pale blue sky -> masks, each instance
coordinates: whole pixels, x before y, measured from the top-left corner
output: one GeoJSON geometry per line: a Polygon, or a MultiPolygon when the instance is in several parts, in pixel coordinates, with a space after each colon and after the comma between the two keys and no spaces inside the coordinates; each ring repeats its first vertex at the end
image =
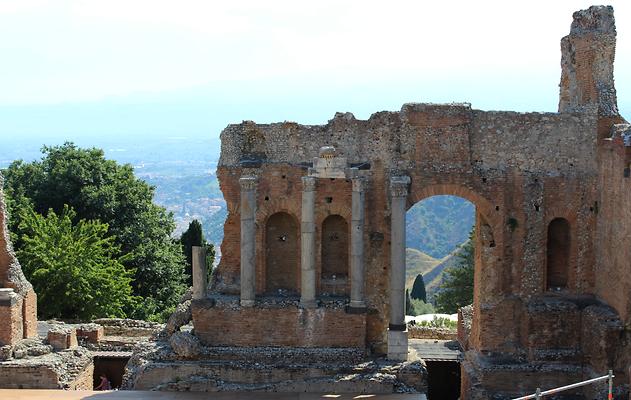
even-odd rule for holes
{"type": "MultiPolygon", "coordinates": [[[[0,0],[0,137],[61,136],[177,134],[216,136],[227,123],[250,119],[262,122],[290,120],[306,123],[325,123],[337,111],[350,111],[363,118],[383,109],[398,110],[404,102],[471,102],[474,108],[525,111],[555,111],[557,106],[560,56],[559,39],[568,33],[574,11],[591,5],[581,1],[381,1],[168,1],[146,0],[70,1],[0,0]]],[[[631,0],[609,2],[614,6],[619,34],[615,72],[620,109],[627,118],[631,117],[631,0]]]]}

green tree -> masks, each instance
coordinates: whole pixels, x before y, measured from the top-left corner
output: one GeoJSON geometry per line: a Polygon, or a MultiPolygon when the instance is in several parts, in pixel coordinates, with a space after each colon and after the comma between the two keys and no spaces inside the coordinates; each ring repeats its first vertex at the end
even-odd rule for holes
{"type": "Polygon", "coordinates": [[[422,300],[423,302],[427,302],[426,289],[424,281],[422,274],[418,274],[413,283],[412,290],[410,295],[412,299],[422,300]]]}
{"type": "Polygon", "coordinates": [[[58,216],[52,209],[45,217],[31,210],[23,210],[20,216],[20,223],[18,229],[23,244],[17,253],[24,271],[33,285],[38,297],[40,316],[44,318],[66,318],[88,320],[97,317],[126,317],[125,310],[132,308],[136,300],[132,295],[131,283],[133,271],[127,271],[121,262],[119,247],[115,243],[114,238],[107,235],[108,226],[98,221],[89,221],[81,219],[75,224],[76,213],[66,205],[58,216]]]}
{"type": "Polygon", "coordinates": [[[435,297],[435,303],[437,311],[451,314],[457,312],[458,308],[471,304],[473,300],[474,266],[474,231],[472,230],[469,236],[469,240],[463,245],[458,253],[458,262],[456,266],[449,268],[445,271],[445,277],[435,297]]]}
{"type": "Polygon", "coordinates": [[[426,303],[423,301],[419,299],[413,299],[412,297],[411,302],[414,314],[413,315],[433,314],[435,311],[433,305],[430,303],[426,303]]]}
{"type": "Polygon", "coordinates": [[[195,246],[205,247],[206,251],[206,259],[205,261],[208,273],[210,274],[214,261],[215,253],[213,245],[205,240],[202,229],[202,225],[199,221],[195,219],[189,225],[187,230],[180,236],[180,242],[182,246],[182,250],[186,258],[186,262],[187,262],[185,271],[188,276],[188,286],[192,285],[192,247],[195,246]]]}
{"type": "MultiPolygon", "coordinates": [[[[134,271],[133,289],[135,295],[143,297],[139,307],[129,313],[133,318],[154,319],[163,319],[175,306],[185,287],[184,259],[179,244],[174,242],[170,236],[175,227],[172,215],[163,208],[153,203],[154,188],[134,176],[132,165],[121,165],[112,160],[105,159],[103,151],[95,148],[82,149],[69,142],[61,146],[45,147],[41,150],[45,156],[39,161],[25,163],[21,161],[13,162],[5,172],[5,192],[11,218],[10,229],[15,231],[20,223],[20,211],[30,208],[42,215],[46,215],[50,209],[59,214],[67,203],[76,213],[74,223],[81,219],[100,221],[109,225],[109,233],[125,256],[123,263],[127,271],[134,271]]],[[[19,250],[24,244],[22,238],[15,234],[14,245],[19,250]]]]}

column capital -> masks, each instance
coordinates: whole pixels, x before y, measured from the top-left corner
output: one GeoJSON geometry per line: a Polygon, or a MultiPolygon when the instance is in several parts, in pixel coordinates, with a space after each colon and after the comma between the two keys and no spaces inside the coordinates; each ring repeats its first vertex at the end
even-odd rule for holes
{"type": "Polygon", "coordinates": [[[315,191],[316,185],[316,177],[310,176],[303,176],[302,179],[303,191],[315,191]]]}
{"type": "Polygon", "coordinates": [[[392,197],[406,197],[408,194],[408,186],[410,182],[410,176],[394,176],[390,178],[390,192],[392,197]]]}
{"type": "Polygon", "coordinates": [[[240,187],[241,185],[241,190],[248,191],[252,191],[256,189],[257,182],[257,178],[253,176],[244,176],[239,179],[240,187]]]}
{"type": "Polygon", "coordinates": [[[352,186],[352,191],[355,192],[362,192],[365,190],[366,186],[366,180],[365,178],[360,176],[356,176],[356,177],[351,178],[352,186]]]}

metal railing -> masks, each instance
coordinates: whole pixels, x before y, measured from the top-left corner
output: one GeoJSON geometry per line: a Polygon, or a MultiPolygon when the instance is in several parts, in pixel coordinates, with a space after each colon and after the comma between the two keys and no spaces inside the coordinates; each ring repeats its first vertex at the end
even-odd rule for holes
{"type": "Polygon", "coordinates": [[[532,399],[539,400],[546,396],[568,390],[583,386],[589,385],[594,383],[603,381],[608,380],[608,400],[613,400],[613,379],[614,377],[612,369],[611,371],[610,369],[608,375],[603,376],[580,382],[544,391],[542,391],[539,387],[534,394],[529,395],[513,399],[511,400],[525,400],[532,399]]]}

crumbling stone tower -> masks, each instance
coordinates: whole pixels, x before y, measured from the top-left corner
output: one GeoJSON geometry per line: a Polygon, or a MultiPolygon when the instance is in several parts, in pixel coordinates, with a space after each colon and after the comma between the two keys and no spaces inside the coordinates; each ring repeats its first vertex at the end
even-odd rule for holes
{"type": "Polygon", "coordinates": [[[258,124],[249,121],[227,127],[223,132],[218,175],[229,213],[224,228],[223,255],[207,297],[191,303],[195,332],[204,344],[214,346],[273,346],[362,348],[395,361],[407,358],[407,333],[404,319],[405,211],[417,202],[432,195],[458,195],[476,205],[476,244],[473,314],[470,331],[461,330],[466,356],[462,365],[463,393],[466,398],[486,398],[494,394],[520,394],[579,380],[613,369],[628,382],[631,353],[628,326],[631,316],[631,128],[618,113],[613,75],[616,34],[612,7],[597,6],[575,13],[569,36],[563,39],[559,113],[486,112],[473,109],[469,104],[405,104],[399,112],[378,112],[365,121],[340,112],[324,126],[307,126],[294,123],[258,124]]]}
{"type": "Polygon", "coordinates": [[[0,174],[0,322],[0,346],[13,345],[23,338],[37,337],[37,298],[32,286],[23,275],[20,265],[13,252],[7,227],[7,217],[3,191],[3,179],[0,174]]]}

